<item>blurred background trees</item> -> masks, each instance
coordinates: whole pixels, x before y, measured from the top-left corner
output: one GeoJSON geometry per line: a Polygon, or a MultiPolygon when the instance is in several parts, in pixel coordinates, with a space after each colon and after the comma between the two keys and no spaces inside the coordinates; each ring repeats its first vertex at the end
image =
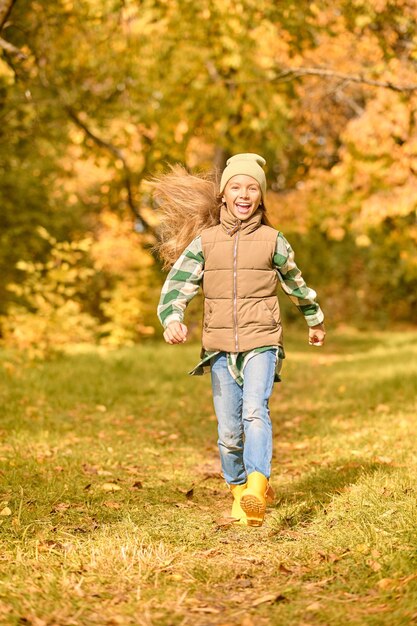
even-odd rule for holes
{"type": "Polygon", "coordinates": [[[163,277],[151,251],[159,223],[145,180],[176,161],[198,171],[223,166],[230,153],[256,151],[267,158],[270,220],[291,240],[306,278],[318,291],[330,322],[379,325],[417,322],[417,129],[417,6],[413,0],[330,0],[276,2],[272,0],[55,0],[3,0],[0,10],[0,107],[2,140],[0,146],[0,308],[2,335],[8,342],[26,346],[40,332],[46,345],[89,339],[116,345],[151,335],[157,327],[154,309],[163,277]],[[42,332],[34,321],[40,316],[44,322],[42,332]]]}

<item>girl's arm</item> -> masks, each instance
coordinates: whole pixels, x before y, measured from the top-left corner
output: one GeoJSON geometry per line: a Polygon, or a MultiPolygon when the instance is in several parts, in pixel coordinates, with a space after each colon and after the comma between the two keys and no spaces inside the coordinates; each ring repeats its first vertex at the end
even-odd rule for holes
{"type": "Polygon", "coordinates": [[[301,272],[295,263],[294,252],[289,243],[282,233],[278,233],[275,254],[273,258],[274,267],[276,267],[281,286],[284,291],[304,316],[309,327],[309,332],[310,344],[319,345],[323,344],[325,334],[323,325],[324,315],[316,299],[317,295],[315,291],[307,286],[302,276],[301,272]]]}
{"type": "Polygon", "coordinates": [[[203,277],[204,269],[204,258],[201,243],[201,237],[197,236],[188,246],[174,264],[167,277],[163,286],[157,311],[159,319],[165,330],[164,336],[167,343],[180,343],[186,340],[187,329],[183,322],[185,309],[190,301],[197,293],[203,277]]]}

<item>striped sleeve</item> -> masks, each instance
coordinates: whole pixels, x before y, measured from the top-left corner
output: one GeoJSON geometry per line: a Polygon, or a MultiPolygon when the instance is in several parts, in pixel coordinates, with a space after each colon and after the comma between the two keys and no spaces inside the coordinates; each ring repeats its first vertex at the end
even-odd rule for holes
{"type": "Polygon", "coordinates": [[[184,313],[188,304],[197,293],[203,277],[204,269],[204,259],[201,241],[201,237],[197,236],[188,246],[177,260],[170,271],[166,279],[162,289],[157,311],[158,318],[165,329],[171,321],[177,321],[182,322],[184,318],[184,313]]]}
{"type": "Polygon", "coordinates": [[[294,252],[291,246],[282,233],[278,232],[275,254],[273,258],[273,262],[278,274],[281,286],[283,290],[304,316],[308,326],[315,326],[323,322],[324,315],[316,299],[317,295],[315,291],[307,286],[301,273],[295,262],[294,252]]]}

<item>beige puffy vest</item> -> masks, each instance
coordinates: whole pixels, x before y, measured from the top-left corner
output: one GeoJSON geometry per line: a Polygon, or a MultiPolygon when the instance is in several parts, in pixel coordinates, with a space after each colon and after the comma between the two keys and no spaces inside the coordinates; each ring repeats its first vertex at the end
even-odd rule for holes
{"type": "Polygon", "coordinates": [[[258,347],[282,345],[282,331],[279,305],[276,293],[278,277],[272,263],[276,248],[277,230],[261,224],[262,210],[258,209],[248,220],[242,222],[222,208],[220,224],[202,231],[201,235],[205,266],[203,280],[203,290],[205,298],[202,343],[205,350],[219,350],[227,352],[240,352],[251,350],[258,347]]]}

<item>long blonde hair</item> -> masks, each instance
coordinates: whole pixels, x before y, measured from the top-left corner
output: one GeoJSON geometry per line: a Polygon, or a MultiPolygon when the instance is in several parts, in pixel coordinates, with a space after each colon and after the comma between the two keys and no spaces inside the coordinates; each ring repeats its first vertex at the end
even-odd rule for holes
{"type": "MultiPolygon", "coordinates": [[[[190,174],[182,165],[172,165],[167,173],[154,177],[150,182],[153,189],[153,196],[157,202],[157,207],[160,217],[159,240],[154,247],[162,261],[164,269],[169,269],[192,240],[204,229],[220,223],[220,212],[222,204],[222,194],[218,193],[220,176],[216,170],[205,174],[190,174]]],[[[265,206],[262,200],[263,209],[262,224],[271,225],[265,213],[265,206]]]]}

